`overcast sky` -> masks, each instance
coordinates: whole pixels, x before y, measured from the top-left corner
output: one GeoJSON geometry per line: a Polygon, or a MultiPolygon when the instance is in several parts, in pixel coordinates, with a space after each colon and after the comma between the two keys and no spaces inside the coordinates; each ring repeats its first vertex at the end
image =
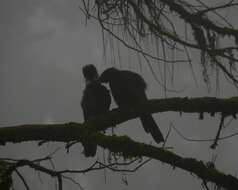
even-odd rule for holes
{"type": "MultiPolygon", "coordinates": [[[[0,0],[0,85],[1,89],[0,98],[0,127],[19,124],[38,123],[63,123],[71,121],[82,122],[82,113],[80,104],[84,83],[81,69],[84,64],[95,64],[100,72],[114,64],[109,59],[105,60],[103,56],[103,52],[100,27],[91,19],[85,27],[85,18],[78,8],[79,1],[75,0],[0,0]]],[[[87,190],[106,189],[125,190],[134,189],[141,190],[148,189],[152,190],[183,189],[201,189],[201,181],[186,172],[161,163],[154,160],[135,173],[126,175],[129,184],[126,186],[122,181],[123,174],[106,172],[106,184],[103,171],[95,172],[89,174],[72,176],[87,190]]],[[[210,143],[189,143],[180,138],[173,130],[167,144],[174,147],[173,151],[184,157],[192,157],[206,161],[210,161],[213,155],[217,155],[216,166],[221,170],[231,174],[236,175],[238,171],[237,165],[238,157],[237,151],[238,137],[221,142],[215,152],[209,149],[210,143]]],[[[40,147],[35,143],[22,143],[17,145],[9,144],[0,148],[1,157],[22,158],[32,159],[42,157],[51,152],[58,147],[63,147],[55,156],[55,164],[59,169],[72,168],[84,169],[97,158],[91,159],[83,158],[81,145],[74,146],[69,154],[66,154],[62,144],[56,143],[49,143],[40,147]]],[[[207,114],[204,121],[198,120],[198,114],[185,114],[181,116],[177,113],[165,113],[153,115],[165,135],[171,122],[186,136],[192,138],[209,138],[214,137],[219,123],[218,117],[210,118],[207,114]]],[[[196,88],[188,69],[182,65],[176,72],[177,87],[185,89],[181,94],[172,94],[168,96],[215,96],[214,92],[208,93],[202,80],[196,88]]],[[[126,55],[120,67],[140,72],[148,84],[148,97],[163,98],[162,88],[157,84],[146,66],[141,69],[126,55]]],[[[116,131],[117,134],[126,134],[137,140],[149,143],[153,142],[150,136],[145,134],[139,121],[136,119],[122,124],[116,131]]],[[[40,183],[37,173],[27,170],[21,170],[34,190],[53,189],[54,183],[46,177],[42,176],[44,183],[40,183]]],[[[237,96],[237,92],[230,85],[222,84],[219,96],[224,97],[237,96]]],[[[224,130],[222,135],[230,134],[236,130],[237,121],[235,121],[224,130]]],[[[17,190],[25,189],[20,181],[15,176],[14,185],[17,190]]],[[[69,182],[65,182],[65,189],[77,189],[78,187],[69,182]]],[[[198,79],[201,75],[200,70],[195,66],[198,79]]],[[[103,151],[99,149],[98,154],[101,160],[103,151]]]]}

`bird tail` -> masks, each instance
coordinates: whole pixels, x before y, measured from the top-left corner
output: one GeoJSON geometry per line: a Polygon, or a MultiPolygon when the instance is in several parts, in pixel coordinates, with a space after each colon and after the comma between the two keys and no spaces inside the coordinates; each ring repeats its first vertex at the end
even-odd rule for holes
{"type": "Polygon", "coordinates": [[[150,133],[154,140],[158,143],[163,142],[164,140],[164,138],[158,126],[155,121],[151,115],[146,115],[141,117],[140,118],[140,119],[142,123],[144,130],[148,133],[150,133]]]}

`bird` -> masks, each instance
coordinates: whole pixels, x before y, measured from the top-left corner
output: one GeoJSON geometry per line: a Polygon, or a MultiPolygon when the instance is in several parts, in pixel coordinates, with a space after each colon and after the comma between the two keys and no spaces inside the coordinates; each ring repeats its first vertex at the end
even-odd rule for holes
{"type": "MultiPolygon", "coordinates": [[[[86,85],[83,94],[81,102],[81,106],[83,111],[84,121],[86,121],[95,117],[99,115],[104,114],[109,111],[110,106],[111,102],[111,98],[109,90],[99,82],[98,78],[99,76],[97,70],[95,66],[91,64],[84,66],[82,70],[83,71],[83,75],[85,79],[86,85]]],[[[96,153],[97,147],[95,143],[89,142],[83,142],[84,150],[84,155],[87,157],[94,157],[96,153]]]]}
{"type": "MultiPolygon", "coordinates": [[[[99,78],[100,82],[105,83],[109,83],[112,95],[115,101],[119,108],[128,109],[135,109],[147,103],[148,99],[146,95],[146,90],[147,86],[143,78],[138,74],[134,72],[126,70],[120,70],[113,67],[107,69],[103,72],[99,78]]],[[[161,132],[151,114],[147,114],[139,117],[142,123],[144,129],[146,133],[150,133],[154,140],[158,143],[163,142],[164,138],[162,132],[161,132]]]]}

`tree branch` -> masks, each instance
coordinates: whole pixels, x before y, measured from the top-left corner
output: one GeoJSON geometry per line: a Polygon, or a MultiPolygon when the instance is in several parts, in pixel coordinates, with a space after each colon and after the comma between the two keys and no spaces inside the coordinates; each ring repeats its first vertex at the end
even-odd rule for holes
{"type": "Polygon", "coordinates": [[[52,141],[69,142],[83,138],[87,137],[90,132],[90,130],[95,131],[100,131],[105,130],[110,127],[145,114],[152,113],[157,113],[170,111],[190,113],[199,113],[203,115],[203,113],[210,113],[212,117],[216,113],[221,113],[227,116],[232,115],[235,119],[235,117],[238,112],[238,97],[234,97],[227,99],[221,99],[209,97],[204,97],[200,98],[179,98],[157,99],[149,100],[148,103],[139,110],[134,111],[130,110],[125,110],[115,109],[111,111],[104,115],[97,117],[82,124],[73,123],[61,124],[37,124],[17,126],[9,127],[4,127],[0,128],[0,143],[13,142],[34,141],[32,140],[41,141],[52,141]],[[81,128],[87,128],[87,131],[81,130],[81,128]]]}
{"type": "MultiPolygon", "coordinates": [[[[201,161],[191,158],[184,158],[169,151],[162,148],[158,148],[154,146],[142,143],[136,142],[128,137],[124,136],[119,137],[114,135],[112,136],[107,136],[103,134],[96,132],[90,132],[87,137],[90,142],[92,139],[96,144],[104,148],[108,149],[112,152],[117,153],[126,157],[134,157],[143,156],[157,160],[170,165],[187,171],[194,174],[203,180],[210,182],[216,183],[216,185],[221,186],[230,190],[234,190],[238,188],[238,179],[230,175],[226,175],[220,172],[214,168],[208,166],[201,161]]],[[[81,132],[77,136],[79,141],[85,138],[87,138],[83,136],[89,132],[85,127],[79,126],[73,127],[66,127],[70,129],[78,128],[78,132],[81,132]]],[[[39,168],[41,166],[37,166],[37,169],[41,170],[44,172],[52,174],[50,170],[39,168]]],[[[20,164],[26,164],[23,160],[20,164]]],[[[45,129],[42,133],[47,131],[45,129]]],[[[73,136],[73,132],[71,136],[73,136]]],[[[41,136],[41,134],[38,135],[41,136]]],[[[57,139],[57,133],[56,136],[57,139]]]]}
{"type": "Polygon", "coordinates": [[[203,113],[207,112],[213,115],[216,113],[221,113],[227,115],[235,115],[238,111],[238,98],[236,97],[225,99],[220,99],[208,97],[204,97],[202,98],[175,98],[151,100],[141,110],[133,111],[115,109],[106,114],[82,124],[72,123],[65,124],[37,125],[26,125],[11,127],[6,127],[0,128],[0,138],[2,144],[9,142],[38,141],[54,141],[63,142],[80,141],[78,142],[92,141],[101,147],[109,149],[111,152],[118,153],[126,157],[132,157],[143,156],[161,161],[162,162],[172,165],[174,167],[178,167],[187,171],[195,174],[203,180],[213,182],[228,189],[238,189],[238,180],[232,176],[223,174],[213,168],[210,168],[200,161],[190,158],[183,158],[169,151],[142,143],[136,142],[125,136],[120,137],[114,136],[107,136],[96,131],[104,130],[105,129],[116,124],[121,123],[144,114],[159,112],[174,111],[190,113],[203,113]]]}
{"type": "MultiPolygon", "coordinates": [[[[153,1],[149,0],[120,0],[116,1],[110,0],[95,0],[95,7],[91,8],[88,5],[81,8],[88,18],[96,18],[102,27],[102,29],[106,31],[113,37],[128,48],[142,55],[148,63],[147,59],[158,60],[164,63],[168,63],[167,59],[157,50],[160,46],[163,50],[170,51],[174,56],[174,52],[183,52],[190,62],[190,58],[186,52],[186,48],[197,50],[200,52],[202,70],[206,71],[210,67],[213,69],[215,65],[230,79],[234,82],[236,88],[238,83],[237,76],[233,73],[236,72],[235,66],[238,62],[237,56],[237,47],[232,44],[238,44],[238,30],[223,16],[215,11],[218,9],[226,9],[237,6],[237,3],[233,3],[233,0],[227,3],[226,2],[219,6],[215,3],[210,7],[201,1],[195,2],[184,1],[166,0],[153,1]],[[181,29],[181,24],[188,25],[190,33],[184,35],[181,29]],[[218,21],[207,13],[213,13],[219,17],[218,21]],[[223,59],[220,61],[214,61],[215,58],[223,59]],[[227,45],[228,36],[230,45],[227,45]],[[148,40],[152,43],[147,44],[148,40]],[[174,20],[175,15],[178,17],[174,20]],[[223,22],[227,23],[225,26],[223,22]]],[[[209,83],[206,79],[211,74],[204,76],[204,82],[209,83]]],[[[165,69],[164,76],[168,72],[165,69]]]]}

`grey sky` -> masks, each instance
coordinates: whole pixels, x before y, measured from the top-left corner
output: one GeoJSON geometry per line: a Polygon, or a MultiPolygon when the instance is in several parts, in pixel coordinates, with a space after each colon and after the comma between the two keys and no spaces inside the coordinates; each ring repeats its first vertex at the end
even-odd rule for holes
{"type": "MultiPolygon", "coordinates": [[[[86,64],[95,64],[100,72],[113,64],[109,60],[104,61],[100,27],[93,20],[88,22],[87,28],[85,24],[85,18],[78,8],[79,0],[0,0],[0,85],[1,89],[0,98],[0,127],[28,123],[62,123],[71,121],[82,122],[82,114],[80,103],[84,82],[81,72],[82,66],[86,64]]],[[[91,173],[86,175],[74,175],[76,179],[88,190],[105,189],[135,189],[140,190],[149,189],[153,190],[158,189],[164,190],[169,189],[201,189],[201,181],[186,172],[179,169],[173,169],[169,166],[156,161],[153,161],[135,173],[127,175],[129,186],[124,185],[121,179],[123,175],[107,172],[107,180],[105,184],[103,171],[91,173]]],[[[186,157],[192,157],[206,161],[210,161],[213,154],[218,154],[217,167],[223,171],[235,175],[238,170],[236,164],[238,159],[237,148],[238,137],[221,142],[216,151],[209,150],[209,143],[189,143],[184,141],[173,131],[169,139],[168,145],[174,147],[174,152],[186,157]]],[[[57,147],[63,148],[56,154],[55,162],[59,169],[70,168],[82,169],[90,165],[96,159],[86,159],[81,153],[82,149],[81,145],[74,146],[69,154],[65,154],[62,143],[50,143],[39,147],[34,143],[22,143],[17,145],[9,144],[4,147],[0,147],[1,157],[28,158],[35,158],[44,156],[57,147]]],[[[205,138],[214,137],[219,122],[217,118],[210,118],[207,114],[204,121],[198,120],[198,115],[192,114],[164,113],[162,114],[153,114],[164,134],[168,131],[168,127],[171,122],[188,137],[195,138],[205,138]]],[[[214,96],[215,93],[208,94],[205,85],[201,82],[195,87],[188,67],[179,66],[177,72],[177,87],[186,89],[180,94],[173,94],[169,96],[214,96]]],[[[163,98],[163,91],[154,80],[146,65],[141,71],[126,55],[121,67],[140,72],[148,83],[148,96],[153,97],[163,98]]],[[[150,143],[153,139],[144,133],[139,120],[133,120],[122,124],[116,131],[117,134],[126,134],[139,141],[150,143]]],[[[46,177],[43,184],[39,183],[38,175],[30,170],[23,170],[27,180],[35,190],[54,188],[54,183],[46,177]]],[[[220,97],[236,96],[237,92],[228,84],[221,86],[220,97]]],[[[223,135],[236,131],[237,120],[224,130],[223,135]]],[[[65,182],[65,189],[78,189],[71,182],[65,182]]],[[[13,178],[16,180],[15,187],[20,190],[24,188],[18,178],[13,178]]],[[[201,75],[200,70],[196,68],[198,79],[201,75]]],[[[97,152],[102,156],[102,149],[97,152]]]]}

